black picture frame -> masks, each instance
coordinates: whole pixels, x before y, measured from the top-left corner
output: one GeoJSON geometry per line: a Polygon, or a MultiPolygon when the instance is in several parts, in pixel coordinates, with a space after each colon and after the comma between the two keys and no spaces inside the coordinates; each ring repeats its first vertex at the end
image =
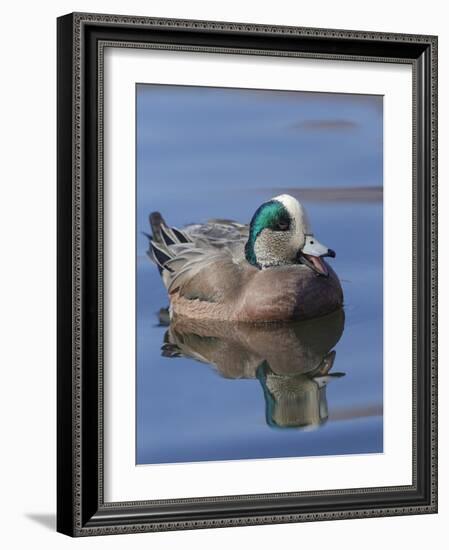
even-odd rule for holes
{"type": "Polygon", "coordinates": [[[57,80],[58,84],[58,163],[57,168],[58,190],[58,281],[57,288],[58,312],[57,531],[72,536],[79,536],[291,522],[428,513],[437,513],[437,37],[432,36],[182,20],[75,13],[58,18],[57,80]],[[413,411],[413,482],[410,486],[222,497],[133,502],[105,503],[103,497],[102,459],[103,394],[102,331],[102,238],[102,126],[101,113],[102,89],[102,46],[104,42],[128,45],[164,44],[166,48],[211,50],[258,55],[290,55],[329,59],[408,63],[413,69],[413,271],[413,411]]]}

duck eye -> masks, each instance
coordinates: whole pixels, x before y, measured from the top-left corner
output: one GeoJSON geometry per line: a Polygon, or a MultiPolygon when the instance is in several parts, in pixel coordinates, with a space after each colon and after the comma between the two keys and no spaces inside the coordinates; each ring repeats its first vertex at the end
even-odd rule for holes
{"type": "Polygon", "coordinates": [[[278,222],[274,228],[275,230],[280,231],[285,231],[289,229],[289,224],[288,222],[280,221],[282,222],[278,222]]]}

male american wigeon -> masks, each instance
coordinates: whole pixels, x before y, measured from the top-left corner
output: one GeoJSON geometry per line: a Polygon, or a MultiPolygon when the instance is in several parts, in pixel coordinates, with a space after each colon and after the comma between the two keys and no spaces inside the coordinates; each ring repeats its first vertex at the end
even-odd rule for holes
{"type": "Polygon", "coordinates": [[[323,258],[336,256],[334,252],[319,242],[314,236],[304,207],[293,196],[283,194],[260,205],[247,226],[230,220],[211,220],[204,224],[194,224],[181,229],[168,226],[157,211],[150,215],[151,233],[148,255],[157,264],[170,299],[170,314],[199,319],[208,319],[249,322],[285,321],[322,316],[343,306],[343,293],[338,277],[323,258]]]}

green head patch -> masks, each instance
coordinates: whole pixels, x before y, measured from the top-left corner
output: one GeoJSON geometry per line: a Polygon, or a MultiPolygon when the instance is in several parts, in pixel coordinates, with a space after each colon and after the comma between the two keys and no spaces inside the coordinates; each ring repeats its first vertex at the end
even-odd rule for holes
{"type": "Polygon", "coordinates": [[[258,235],[265,229],[269,229],[273,231],[289,231],[291,223],[291,217],[285,206],[280,202],[276,200],[271,200],[261,205],[256,211],[250,223],[249,237],[245,247],[245,256],[247,261],[253,265],[260,267],[258,263],[255,251],[255,245],[258,235]]]}

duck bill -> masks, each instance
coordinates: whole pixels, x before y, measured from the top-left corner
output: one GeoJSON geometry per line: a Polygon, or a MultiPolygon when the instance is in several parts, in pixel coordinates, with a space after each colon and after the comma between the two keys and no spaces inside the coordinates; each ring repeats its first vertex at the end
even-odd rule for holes
{"type": "Polygon", "coordinates": [[[336,256],[335,252],[322,244],[312,235],[306,235],[305,243],[299,255],[299,262],[306,265],[319,275],[326,277],[328,277],[329,273],[326,263],[323,260],[324,257],[334,257],[336,256]]]}

